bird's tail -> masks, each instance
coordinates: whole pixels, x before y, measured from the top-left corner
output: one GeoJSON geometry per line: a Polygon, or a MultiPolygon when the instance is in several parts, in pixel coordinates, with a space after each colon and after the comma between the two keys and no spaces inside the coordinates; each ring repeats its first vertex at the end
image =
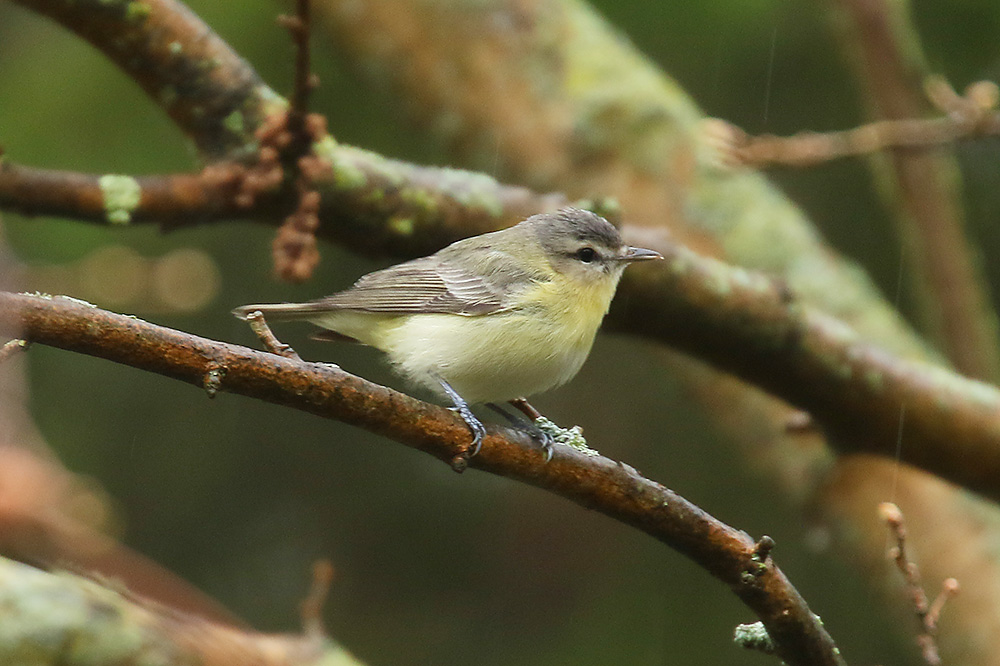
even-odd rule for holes
{"type": "Polygon", "coordinates": [[[317,307],[311,303],[281,303],[279,304],[253,304],[241,306],[232,310],[232,314],[237,318],[245,321],[254,312],[261,312],[268,321],[307,320],[317,315],[317,307]]]}

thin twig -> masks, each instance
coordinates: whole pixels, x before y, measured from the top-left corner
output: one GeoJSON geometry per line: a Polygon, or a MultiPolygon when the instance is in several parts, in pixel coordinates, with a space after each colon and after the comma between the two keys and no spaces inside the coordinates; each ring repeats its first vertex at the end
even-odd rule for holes
{"type": "Polygon", "coordinates": [[[941,660],[937,645],[937,624],[940,613],[946,601],[958,593],[959,587],[958,581],[953,578],[946,579],[938,596],[931,605],[922,585],[918,564],[910,559],[906,549],[907,534],[903,514],[897,505],[887,502],[879,505],[879,513],[888,526],[895,541],[895,546],[889,550],[889,554],[902,574],[909,593],[918,624],[917,642],[920,647],[924,661],[930,666],[940,666],[941,660]]]}
{"type": "MultiPolygon", "coordinates": [[[[822,133],[805,131],[785,138],[768,134],[755,136],[749,135],[739,128],[719,119],[706,119],[704,131],[719,153],[721,162],[732,166],[743,165],[764,168],[777,165],[804,167],[850,157],[867,156],[880,151],[923,149],[951,145],[957,142],[991,136],[1000,136],[1000,114],[996,113],[996,85],[986,80],[969,86],[965,96],[951,95],[946,98],[952,104],[949,115],[936,118],[875,121],[849,130],[822,133]]],[[[937,91],[942,84],[936,79],[930,84],[937,91]]]]}
{"type": "Polygon", "coordinates": [[[285,358],[296,360],[302,360],[291,346],[280,341],[273,333],[267,323],[263,315],[260,311],[255,311],[246,316],[246,320],[253,331],[267,348],[271,352],[285,358]]]}
{"type": "Polygon", "coordinates": [[[295,51],[295,66],[294,85],[288,112],[284,115],[285,127],[290,139],[282,152],[282,158],[293,177],[291,184],[296,200],[292,213],[286,216],[272,243],[272,253],[276,275],[283,279],[294,282],[304,282],[310,278],[320,258],[316,240],[316,233],[320,225],[321,194],[310,180],[310,175],[321,171],[321,165],[315,165],[318,159],[311,155],[312,146],[326,138],[326,122],[322,116],[309,114],[308,104],[310,92],[318,83],[318,78],[311,72],[310,57],[310,35],[311,29],[309,0],[296,0],[296,16],[279,15],[279,21],[290,33],[295,51]]]}

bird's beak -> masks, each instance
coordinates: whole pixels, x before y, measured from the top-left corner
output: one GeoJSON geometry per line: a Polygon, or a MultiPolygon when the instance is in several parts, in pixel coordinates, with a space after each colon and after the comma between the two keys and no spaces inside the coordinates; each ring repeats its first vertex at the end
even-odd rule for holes
{"type": "Polygon", "coordinates": [[[647,260],[663,259],[663,256],[659,252],[652,250],[634,247],[627,247],[621,258],[626,262],[631,262],[647,260]]]}

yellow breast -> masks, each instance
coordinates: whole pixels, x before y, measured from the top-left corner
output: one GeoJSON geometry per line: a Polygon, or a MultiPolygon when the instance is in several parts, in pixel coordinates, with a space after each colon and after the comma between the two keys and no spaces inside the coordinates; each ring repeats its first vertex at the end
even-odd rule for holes
{"type": "Polygon", "coordinates": [[[590,351],[596,333],[614,293],[614,284],[609,288],[568,290],[569,285],[553,281],[537,284],[522,294],[511,311],[478,317],[464,317],[446,314],[423,314],[403,318],[384,336],[382,348],[401,371],[417,382],[433,389],[436,385],[435,375],[444,378],[470,403],[499,402],[539,393],[567,382],[578,372],[590,351]]]}

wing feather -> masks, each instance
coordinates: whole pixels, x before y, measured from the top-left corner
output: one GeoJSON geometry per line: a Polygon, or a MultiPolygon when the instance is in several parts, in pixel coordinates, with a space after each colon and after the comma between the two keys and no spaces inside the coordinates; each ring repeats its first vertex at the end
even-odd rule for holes
{"type": "Polygon", "coordinates": [[[311,303],[318,309],[342,309],[384,313],[447,313],[463,315],[478,315],[489,314],[507,309],[503,292],[484,277],[475,275],[460,267],[441,261],[438,257],[430,256],[394,266],[365,275],[349,289],[311,303]]]}
{"type": "Polygon", "coordinates": [[[313,319],[318,315],[339,310],[393,314],[442,313],[470,316],[493,314],[511,309],[511,301],[522,288],[549,277],[542,271],[525,269],[522,262],[503,251],[482,242],[480,236],[453,244],[436,254],[395,265],[363,276],[349,289],[312,302],[242,306],[233,312],[241,318],[257,309],[271,320],[313,319]],[[474,271],[466,267],[471,261],[475,267],[474,271]]]}

